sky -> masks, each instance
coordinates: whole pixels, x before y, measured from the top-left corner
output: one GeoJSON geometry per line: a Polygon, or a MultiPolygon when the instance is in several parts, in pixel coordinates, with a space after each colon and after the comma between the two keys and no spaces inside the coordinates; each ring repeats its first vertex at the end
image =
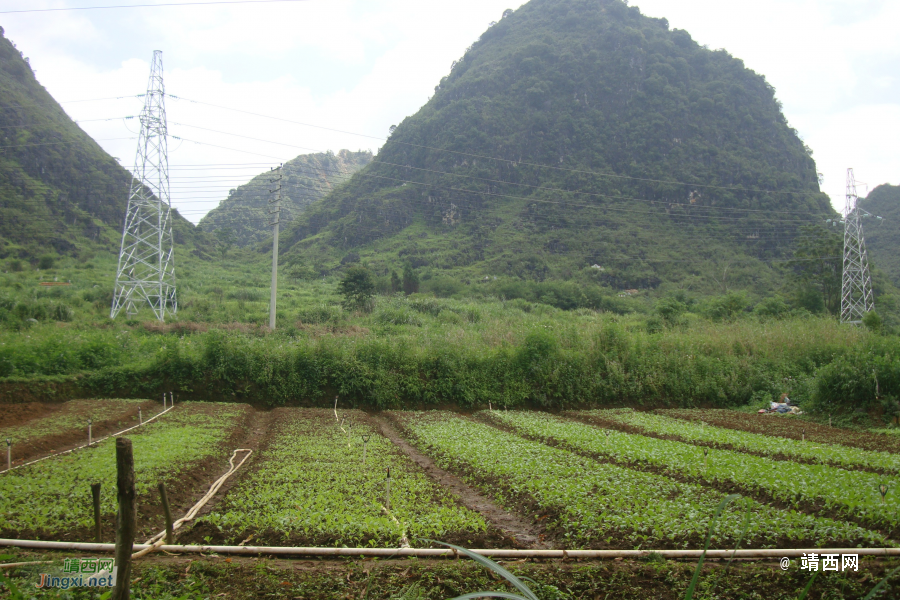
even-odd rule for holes
{"type": "MultiPolygon", "coordinates": [[[[14,13],[5,11],[139,4],[168,4],[195,0],[0,0],[0,26],[29,60],[39,81],[101,146],[128,168],[134,166],[138,121],[142,101],[153,51],[162,49],[170,136],[169,156],[173,205],[195,224],[234,187],[296,155],[310,152],[369,149],[376,152],[392,126],[418,111],[453,63],[505,9],[523,5],[519,0],[312,0],[196,6],[166,6],[14,13]]],[[[843,210],[847,167],[853,167],[861,196],[880,183],[900,184],[900,34],[900,0],[632,0],[647,15],[667,18],[672,28],[686,29],[700,44],[727,50],[773,84],[788,121],[810,148],[835,209],[843,210]]]]}

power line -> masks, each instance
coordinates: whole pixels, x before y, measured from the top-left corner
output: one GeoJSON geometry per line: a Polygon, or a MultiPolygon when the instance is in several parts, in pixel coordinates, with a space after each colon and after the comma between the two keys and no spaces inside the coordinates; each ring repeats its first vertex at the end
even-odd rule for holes
{"type": "MultiPolygon", "coordinates": [[[[516,165],[522,165],[571,173],[630,180],[653,183],[658,183],[734,191],[740,191],[776,194],[794,194],[817,195],[823,193],[803,190],[786,191],[755,188],[748,188],[740,186],[720,186],[708,184],[692,183],[673,180],[664,180],[649,178],[644,178],[561,167],[494,157],[490,156],[451,150],[442,148],[393,140],[393,143],[401,145],[470,157],[496,161],[516,165]]],[[[264,114],[191,99],[181,96],[170,95],[171,98],[260,117],[334,132],[383,141],[387,138],[321,126],[264,114]]]]}
{"type": "Polygon", "coordinates": [[[112,9],[135,8],[147,8],[166,7],[189,6],[220,5],[247,4],[289,3],[300,2],[305,2],[310,0],[215,0],[207,2],[182,2],[155,4],[108,5],[107,6],[73,7],[42,9],[32,9],[0,11],[0,14],[38,13],[49,12],[112,9]]]}

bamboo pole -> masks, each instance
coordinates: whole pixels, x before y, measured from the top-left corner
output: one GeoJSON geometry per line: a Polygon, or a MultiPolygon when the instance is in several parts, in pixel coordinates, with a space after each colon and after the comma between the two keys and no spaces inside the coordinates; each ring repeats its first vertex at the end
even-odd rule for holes
{"type": "Polygon", "coordinates": [[[10,438],[6,438],[7,450],[7,471],[10,471],[12,467],[11,464],[11,448],[12,442],[10,438]]]}
{"type": "Polygon", "coordinates": [[[134,464],[132,442],[126,438],[117,438],[116,443],[117,488],[118,502],[118,513],[115,550],[115,563],[117,570],[116,583],[110,600],[129,600],[130,596],[131,555],[134,542],[136,517],[134,464]]]}
{"type": "Polygon", "coordinates": [[[170,545],[174,544],[174,533],[172,516],[167,496],[165,485],[162,481],[158,485],[158,490],[159,490],[163,507],[166,524],[166,543],[170,545]]]}
{"type": "Polygon", "coordinates": [[[101,526],[100,503],[100,497],[101,483],[94,483],[90,485],[91,490],[94,520],[94,525],[95,541],[100,544],[101,541],[101,526]]]}
{"type": "MultiPolygon", "coordinates": [[[[445,548],[367,548],[296,547],[171,545],[162,545],[157,549],[171,553],[258,555],[355,556],[410,557],[456,557],[454,550],[445,548]]],[[[648,557],[651,553],[672,559],[685,559],[700,558],[704,550],[570,550],[534,549],[474,549],[471,551],[484,556],[503,558],[574,558],[595,559],[648,557]]],[[[859,556],[900,556],[900,548],[811,548],[807,549],[714,549],[706,551],[706,558],[712,559],[721,558],[796,558],[806,554],[855,554],[859,556]]],[[[115,544],[107,544],[6,539],[0,539],[0,546],[47,550],[61,550],[85,552],[115,552],[115,544]]],[[[136,551],[151,548],[149,544],[135,544],[132,549],[136,551]]]]}

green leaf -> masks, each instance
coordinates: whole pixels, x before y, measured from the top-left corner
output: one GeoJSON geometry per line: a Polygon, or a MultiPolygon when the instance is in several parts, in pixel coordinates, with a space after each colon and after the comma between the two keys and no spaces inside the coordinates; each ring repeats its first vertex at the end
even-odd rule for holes
{"type": "MultiPolygon", "coordinates": [[[[471,558],[481,565],[492,570],[510,582],[515,588],[521,592],[527,600],[540,600],[520,579],[498,564],[488,558],[461,547],[439,541],[429,540],[423,540],[429,543],[439,544],[456,550],[471,558]]],[[[464,598],[484,597],[485,594],[500,594],[500,592],[483,592],[481,596],[459,596],[457,600],[464,598]]],[[[521,597],[514,595],[508,596],[495,596],[498,597],[521,598],[521,597]]]]}

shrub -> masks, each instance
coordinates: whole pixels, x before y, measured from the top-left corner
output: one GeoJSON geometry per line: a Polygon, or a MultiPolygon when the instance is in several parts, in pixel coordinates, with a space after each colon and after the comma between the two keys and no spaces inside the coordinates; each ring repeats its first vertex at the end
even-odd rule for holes
{"type": "Polygon", "coordinates": [[[371,273],[366,267],[359,265],[353,265],[346,270],[343,278],[338,287],[340,293],[343,297],[343,306],[350,310],[370,310],[372,305],[372,298],[375,292],[375,283],[371,273]]]}
{"type": "Polygon", "coordinates": [[[55,263],[55,256],[47,254],[49,255],[44,255],[39,258],[37,266],[39,270],[48,270],[53,268],[55,263]]]}

